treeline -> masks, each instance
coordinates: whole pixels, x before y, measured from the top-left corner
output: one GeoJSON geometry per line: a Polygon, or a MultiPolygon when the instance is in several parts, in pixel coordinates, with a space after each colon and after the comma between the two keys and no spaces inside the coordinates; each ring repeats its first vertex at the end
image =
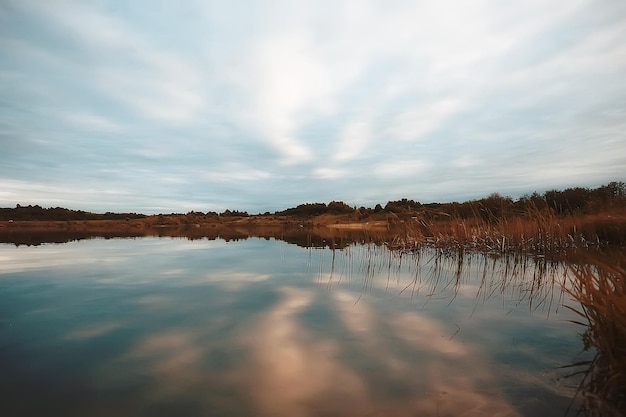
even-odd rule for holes
{"type": "Polygon", "coordinates": [[[495,193],[478,200],[473,200],[461,203],[426,204],[426,208],[452,216],[463,218],[479,217],[485,220],[499,219],[536,212],[549,211],[559,216],[599,213],[604,211],[622,208],[626,208],[626,184],[622,182],[613,182],[596,188],[577,187],[560,190],[550,190],[540,194],[536,192],[525,195],[515,200],[509,197],[495,193]]]}
{"type": "Polygon", "coordinates": [[[49,208],[44,208],[38,205],[32,205],[24,206],[17,204],[15,208],[0,208],[0,220],[39,220],[58,221],[81,220],[120,220],[145,218],[147,215],[134,213],[119,213],[107,212],[103,214],[99,214],[78,210],[73,210],[59,207],[49,208]]]}
{"type": "Polygon", "coordinates": [[[309,217],[325,214],[350,214],[354,213],[356,209],[351,207],[343,202],[332,201],[328,205],[324,203],[309,203],[301,204],[294,208],[289,208],[285,210],[275,212],[276,215],[288,216],[309,217]]]}
{"type": "Polygon", "coordinates": [[[379,203],[373,208],[359,207],[351,207],[343,202],[333,201],[327,205],[323,203],[308,203],[274,213],[278,215],[287,216],[309,217],[327,214],[355,214],[362,218],[381,213],[404,215],[424,214],[433,217],[481,218],[485,220],[496,219],[538,211],[549,210],[558,215],[570,215],[576,213],[593,213],[615,208],[626,208],[626,184],[622,182],[612,182],[606,185],[595,188],[588,188],[578,187],[561,190],[549,190],[542,194],[536,193],[528,194],[516,199],[495,193],[481,199],[468,201],[461,203],[456,202],[444,203],[423,203],[405,198],[394,201],[388,201],[384,207],[379,203]]]}
{"type": "MultiPolygon", "coordinates": [[[[282,216],[305,218],[323,215],[352,215],[357,218],[361,219],[380,214],[391,214],[397,216],[424,215],[432,218],[443,217],[453,217],[465,219],[478,218],[485,220],[496,220],[512,216],[547,210],[559,216],[594,213],[626,207],[626,182],[610,182],[609,184],[594,188],[575,187],[562,190],[550,190],[540,194],[536,192],[516,199],[495,193],[481,199],[463,202],[437,203],[422,203],[407,198],[387,202],[384,207],[379,203],[373,208],[353,207],[341,201],[332,201],[328,203],[306,203],[274,213],[265,212],[264,216],[282,216]]],[[[57,207],[53,208],[43,208],[38,205],[20,206],[19,204],[14,208],[0,208],[0,220],[120,220],[146,218],[145,214],[129,213],[111,213],[97,214],[88,212],[57,207]]],[[[248,212],[227,209],[221,213],[193,211],[183,214],[171,214],[167,216],[208,217],[249,217],[248,212]]]]}

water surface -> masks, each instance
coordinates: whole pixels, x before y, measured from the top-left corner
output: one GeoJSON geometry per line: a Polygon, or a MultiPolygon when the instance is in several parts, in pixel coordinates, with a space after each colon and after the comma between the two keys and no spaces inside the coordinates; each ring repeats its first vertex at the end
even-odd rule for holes
{"type": "Polygon", "coordinates": [[[566,278],[562,268],[527,259],[504,260],[475,255],[448,258],[433,250],[401,255],[382,246],[354,244],[342,249],[304,248],[273,239],[250,239],[239,241],[142,238],[138,239],[96,239],[56,245],[22,246],[0,245],[0,384],[2,415],[127,416],[183,415],[198,416],[553,416],[565,413],[573,393],[556,368],[574,361],[582,348],[572,314],[563,304],[576,305],[559,289],[566,278]]]}

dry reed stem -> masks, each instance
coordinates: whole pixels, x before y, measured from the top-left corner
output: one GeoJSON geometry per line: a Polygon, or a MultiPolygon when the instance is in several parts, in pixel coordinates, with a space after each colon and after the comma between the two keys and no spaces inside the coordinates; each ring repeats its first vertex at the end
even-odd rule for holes
{"type": "Polygon", "coordinates": [[[576,369],[584,368],[573,374],[583,373],[584,377],[579,386],[578,393],[583,399],[583,412],[588,415],[597,416],[626,416],[626,271],[624,257],[603,255],[595,259],[591,259],[586,264],[571,265],[573,276],[571,288],[565,290],[582,304],[579,310],[573,309],[585,322],[580,324],[587,327],[582,336],[585,350],[595,349],[596,353],[593,360],[571,365],[576,369]]]}
{"type": "MultiPolygon", "coordinates": [[[[478,217],[467,219],[447,217],[443,220],[416,216],[410,220],[390,219],[390,230],[395,231],[395,236],[387,245],[394,249],[414,250],[424,245],[446,248],[461,248],[490,253],[523,253],[536,256],[562,257],[572,249],[597,247],[610,245],[615,242],[599,237],[607,235],[606,224],[594,219],[583,216],[558,217],[551,211],[530,210],[514,217],[494,218],[486,220],[478,217]]],[[[614,234],[613,238],[626,242],[626,225],[615,221],[610,232],[614,234]]]]}

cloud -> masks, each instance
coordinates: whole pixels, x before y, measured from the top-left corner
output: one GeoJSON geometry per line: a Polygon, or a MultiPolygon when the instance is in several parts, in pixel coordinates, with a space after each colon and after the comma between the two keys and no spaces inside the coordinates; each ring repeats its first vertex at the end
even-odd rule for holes
{"type": "Polygon", "coordinates": [[[339,161],[346,161],[358,158],[363,151],[373,139],[373,133],[371,128],[366,121],[355,121],[344,126],[342,131],[339,136],[339,145],[334,158],[339,161]]]}
{"type": "Polygon", "coordinates": [[[466,168],[476,166],[484,162],[480,159],[470,155],[464,155],[451,161],[451,165],[458,168],[466,168]]]}
{"type": "Polygon", "coordinates": [[[428,163],[422,160],[417,159],[415,160],[404,160],[392,161],[375,165],[374,168],[374,173],[378,176],[395,178],[398,177],[411,177],[414,175],[424,171],[429,167],[428,163]]]}
{"type": "Polygon", "coordinates": [[[345,178],[347,173],[345,170],[334,168],[319,168],[313,171],[314,176],[321,179],[332,179],[345,178]]]}
{"type": "Polygon", "coordinates": [[[127,106],[143,117],[161,122],[181,123],[194,120],[204,108],[205,101],[202,94],[203,82],[201,74],[187,58],[154,45],[147,36],[143,36],[123,20],[105,10],[86,6],[80,3],[71,3],[62,8],[57,5],[26,2],[20,4],[20,11],[34,19],[43,21],[45,26],[59,42],[64,42],[73,49],[57,49],[61,54],[53,54],[32,44],[27,50],[35,59],[49,64],[54,63],[66,72],[77,76],[76,80],[86,88],[93,89],[127,106]],[[71,7],[70,13],[65,7],[71,7]]]}
{"type": "Polygon", "coordinates": [[[444,99],[425,105],[420,105],[406,110],[402,112],[393,120],[390,132],[391,136],[405,141],[419,139],[425,135],[435,130],[442,125],[446,118],[461,110],[463,106],[461,99],[444,99]]]}
{"type": "Polygon", "coordinates": [[[74,125],[79,128],[90,131],[113,132],[120,132],[123,130],[123,126],[118,123],[113,121],[108,118],[97,115],[84,112],[77,112],[62,115],[67,119],[69,123],[74,125]]]}
{"type": "Polygon", "coordinates": [[[204,171],[202,175],[205,180],[221,182],[232,182],[251,181],[269,179],[272,175],[268,172],[263,170],[247,168],[237,163],[226,163],[218,170],[214,170],[204,171]]]}
{"type": "Polygon", "coordinates": [[[250,120],[259,130],[263,139],[283,156],[283,163],[294,164],[309,161],[313,156],[312,150],[298,138],[298,128],[311,117],[309,113],[324,107],[332,90],[333,83],[330,69],[319,55],[311,41],[305,37],[286,33],[261,39],[254,45],[250,58],[251,78],[245,87],[250,97],[250,120]]]}
{"type": "MultiPolygon", "coordinates": [[[[488,1],[444,3],[425,1],[385,4],[373,1],[306,1],[296,4],[275,0],[263,4],[192,2],[179,5],[136,3],[109,5],[69,1],[51,4],[25,0],[0,8],[0,81],[3,93],[0,102],[0,178],[29,185],[2,193],[0,204],[59,202],[85,208],[80,188],[107,190],[122,204],[158,205],[174,212],[198,204],[205,206],[275,210],[299,204],[301,200],[338,198],[359,205],[403,196],[422,199],[458,199],[471,194],[539,189],[622,180],[625,164],[624,116],[626,112],[625,47],[622,38],[626,12],[618,2],[604,2],[602,8],[588,1],[507,4],[488,1]],[[66,190],[55,197],[44,189],[66,190]],[[540,182],[533,173],[545,175],[540,182]]],[[[104,200],[89,192],[89,202],[104,200]]]]}

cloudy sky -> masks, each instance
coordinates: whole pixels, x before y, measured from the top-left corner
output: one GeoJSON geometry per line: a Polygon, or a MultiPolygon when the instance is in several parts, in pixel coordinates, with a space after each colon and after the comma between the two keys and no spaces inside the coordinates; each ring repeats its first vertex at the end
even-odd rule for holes
{"type": "Polygon", "coordinates": [[[252,212],[273,211],[306,202],[341,200],[352,205],[371,205],[405,197],[421,201],[463,201],[497,192],[515,197],[524,193],[573,186],[598,186],[614,180],[626,180],[626,4],[625,0],[431,1],[334,0],[200,1],[138,1],[0,0],[0,206],[36,204],[98,211],[176,212],[238,209],[252,212]]]}

